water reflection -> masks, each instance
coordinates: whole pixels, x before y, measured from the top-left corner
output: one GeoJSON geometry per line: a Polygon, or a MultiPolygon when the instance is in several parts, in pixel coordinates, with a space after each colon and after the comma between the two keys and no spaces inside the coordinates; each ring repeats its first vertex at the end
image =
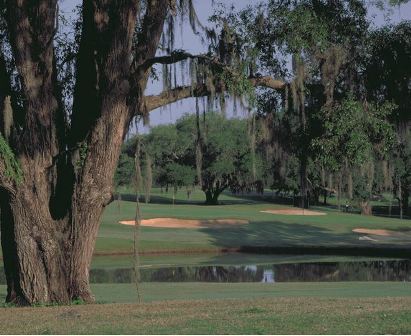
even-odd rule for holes
{"type": "MultiPolygon", "coordinates": [[[[141,269],[141,278],[143,282],[264,282],[268,283],[281,282],[326,281],[411,281],[411,260],[391,260],[385,261],[340,262],[336,263],[309,263],[262,265],[234,266],[199,266],[141,269]]],[[[130,269],[93,269],[90,273],[90,279],[92,283],[131,283],[134,278],[134,270],[130,269]]]]}
{"type": "MultiPolygon", "coordinates": [[[[265,283],[284,282],[347,281],[411,281],[411,260],[387,260],[381,261],[339,262],[296,263],[292,264],[258,265],[234,266],[201,266],[154,268],[141,268],[141,278],[143,282],[261,282],[265,283]]],[[[90,282],[95,283],[130,283],[134,281],[134,270],[130,268],[120,268],[118,269],[91,269],[90,274],[90,282]]],[[[0,284],[6,284],[4,273],[0,267],[0,284]]]]}
{"type": "Polygon", "coordinates": [[[274,283],[275,281],[274,271],[272,270],[264,270],[263,277],[261,281],[261,282],[266,283],[274,283]]]}

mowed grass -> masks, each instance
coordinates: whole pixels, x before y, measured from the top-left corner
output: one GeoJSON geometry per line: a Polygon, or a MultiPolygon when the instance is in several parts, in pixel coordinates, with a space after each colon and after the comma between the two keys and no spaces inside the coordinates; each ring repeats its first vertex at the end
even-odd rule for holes
{"type": "Polygon", "coordinates": [[[170,301],[139,304],[107,304],[103,305],[1,309],[0,322],[2,326],[1,333],[8,334],[174,334],[411,334],[411,297],[391,298],[325,298],[311,297],[307,298],[279,297],[271,298],[232,300],[170,301]]]}
{"type": "MultiPolygon", "coordinates": [[[[322,283],[278,283],[274,284],[252,283],[142,283],[139,288],[143,303],[137,304],[136,287],[132,284],[96,284],[92,286],[97,300],[101,304],[22,308],[0,308],[1,334],[409,334],[411,330],[411,283],[395,282],[326,282],[322,283]]],[[[0,295],[4,300],[5,286],[0,286],[0,295]]]]}
{"type": "MultiPolygon", "coordinates": [[[[137,304],[137,292],[134,284],[93,284],[92,289],[99,304],[24,308],[0,308],[0,333],[5,334],[411,334],[411,282],[311,282],[266,284],[262,283],[185,283],[142,283],[139,287],[142,303],[137,304]]],[[[389,238],[376,242],[359,240],[359,235],[351,232],[358,227],[404,231],[411,230],[411,221],[376,217],[366,217],[338,212],[332,209],[321,207],[313,209],[327,212],[327,216],[284,216],[261,213],[262,210],[283,208],[287,206],[239,198],[227,195],[222,196],[222,205],[212,207],[201,205],[202,194],[196,191],[191,202],[186,202],[184,193],[178,193],[176,205],[172,205],[170,195],[157,193],[152,204],[141,204],[144,218],[166,217],[204,219],[227,218],[249,219],[249,225],[224,229],[173,229],[142,227],[140,233],[141,267],[157,267],[199,265],[265,264],[357,260],[362,258],[325,256],[295,255],[280,256],[231,253],[218,253],[220,249],[247,246],[342,246],[346,247],[371,246],[409,246],[411,241],[406,238],[397,239],[389,238]]],[[[133,258],[129,255],[123,255],[131,252],[133,247],[133,227],[118,224],[118,220],[133,219],[135,212],[135,203],[130,201],[112,202],[105,211],[97,242],[92,268],[120,268],[133,267],[133,258]]],[[[4,301],[7,287],[3,285],[0,289],[0,300],[4,301]]]]}
{"type": "MultiPolygon", "coordinates": [[[[174,283],[170,282],[144,282],[139,284],[139,293],[143,302],[186,300],[213,300],[240,299],[244,300],[253,299],[290,297],[345,298],[361,298],[374,297],[378,298],[391,297],[411,297],[411,282],[361,282],[353,281],[351,282],[294,282],[272,283],[221,283],[187,282],[174,283]]],[[[134,283],[125,283],[123,284],[92,284],[93,293],[97,302],[106,304],[115,303],[137,303],[137,291],[134,283]]],[[[6,285],[0,285],[0,299],[4,302],[6,294],[6,285]]]]}
{"type": "MultiPolygon", "coordinates": [[[[151,204],[141,204],[143,218],[171,217],[176,218],[199,219],[235,218],[249,220],[250,224],[220,229],[207,228],[197,229],[186,229],[142,227],[140,234],[140,248],[142,252],[175,252],[216,251],[226,248],[237,248],[243,246],[323,246],[327,247],[372,246],[409,246],[411,241],[411,233],[401,238],[379,237],[377,242],[373,241],[359,240],[359,235],[351,231],[355,228],[386,229],[404,231],[411,230],[411,221],[372,216],[365,216],[343,213],[327,207],[313,207],[313,209],[326,212],[327,216],[301,216],[277,215],[262,213],[261,210],[284,208],[288,206],[240,198],[224,194],[221,198],[222,205],[214,206],[206,206],[202,204],[203,194],[199,191],[193,192],[191,201],[187,201],[184,191],[177,194],[177,203],[173,205],[171,199],[171,193],[161,193],[156,189],[151,204]]],[[[135,202],[127,201],[114,202],[107,207],[104,213],[96,247],[96,254],[125,253],[132,251],[133,241],[133,227],[119,224],[120,220],[134,219],[135,213],[135,202]]]]}
{"type": "MultiPolygon", "coordinates": [[[[254,299],[288,297],[323,297],[346,298],[377,297],[402,297],[411,296],[411,283],[407,282],[306,282],[284,283],[203,283],[199,282],[169,283],[165,282],[159,283],[152,282],[150,283],[141,283],[139,289],[143,301],[147,302],[173,300],[193,300],[238,299],[254,299]]],[[[112,303],[132,303],[137,301],[137,292],[135,284],[93,284],[93,293],[95,294],[97,302],[112,303]]]]}

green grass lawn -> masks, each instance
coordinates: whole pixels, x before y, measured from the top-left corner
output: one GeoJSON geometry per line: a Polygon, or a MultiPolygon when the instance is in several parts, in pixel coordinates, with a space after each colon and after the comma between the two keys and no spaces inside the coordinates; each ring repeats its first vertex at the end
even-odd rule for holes
{"type": "MultiPolygon", "coordinates": [[[[0,308],[1,334],[388,334],[409,334],[411,330],[411,283],[393,282],[314,282],[312,283],[279,283],[273,284],[251,283],[144,283],[140,285],[140,292],[144,303],[138,304],[136,290],[134,284],[94,284],[93,288],[97,301],[101,304],[26,308],[0,308]]],[[[0,295],[4,300],[5,286],[0,286],[0,295]]]]}
{"type": "MultiPolygon", "coordinates": [[[[245,199],[228,195],[222,195],[221,201],[223,205],[213,206],[206,206],[199,203],[204,197],[200,191],[193,192],[191,201],[187,203],[185,194],[181,190],[177,195],[177,204],[171,205],[170,193],[162,194],[157,189],[152,197],[153,203],[141,205],[143,218],[168,217],[198,219],[234,218],[250,220],[248,225],[219,229],[208,228],[198,229],[178,229],[142,227],[140,243],[142,252],[152,252],[156,251],[171,252],[191,252],[203,250],[216,251],[225,248],[237,248],[243,246],[303,246],[348,247],[352,246],[363,247],[373,246],[382,247],[400,246],[405,247],[410,246],[411,240],[411,234],[401,238],[389,238],[377,237],[378,242],[359,240],[359,235],[352,232],[352,229],[360,227],[376,229],[382,228],[393,230],[411,230],[411,221],[372,216],[364,216],[343,213],[327,207],[316,207],[312,209],[326,212],[327,216],[291,216],[267,214],[259,212],[268,209],[283,208],[287,206],[245,199]]],[[[131,252],[133,244],[133,227],[118,224],[119,220],[133,219],[135,212],[135,203],[130,201],[115,201],[105,210],[97,242],[96,253],[100,254],[121,253],[131,252]]]]}
{"type": "MultiPolygon", "coordinates": [[[[174,300],[183,289],[170,284],[159,290],[160,294],[173,300],[145,302],[141,304],[131,303],[63,306],[59,307],[14,308],[0,309],[1,334],[8,334],[411,334],[411,296],[398,296],[394,290],[393,298],[378,294],[385,288],[385,284],[376,286],[376,295],[363,296],[362,291],[368,284],[359,287],[358,290],[348,289],[353,295],[341,297],[337,295],[327,296],[327,290],[332,287],[332,293],[336,294],[334,284],[318,284],[312,286],[311,293],[316,292],[322,295],[304,295],[309,288],[302,289],[294,284],[276,288],[277,295],[270,295],[274,290],[272,285],[257,285],[254,297],[246,297],[240,287],[237,290],[238,299],[215,299],[222,291],[226,297],[227,290],[225,285],[207,286],[198,297],[203,297],[209,293],[214,293],[205,299],[197,300],[174,300]],[[292,294],[286,297],[287,291],[292,294]]],[[[189,284],[183,292],[185,297],[192,297],[193,291],[198,293],[202,288],[194,288],[189,284]]],[[[95,291],[112,291],[103,285],[100,289],[95,287],[95,291]]],[[[150,289],[146,287],[142,290],[146,292],[150,289]]],[[[389,293],[391,288],[388,284],[387,288],[389,293]]]]}
{"type": "MultiPolygon", "coordinates": [[[[187,282],[178,283],[164,282],[153,282],[139,284],[141,297],[144,302],[176,300],[206,300],[229,299],[247,299],[293,297],[361,298],[374,297],[411,297],[411,282],[361,282],[353,281],[351,282],[293,282],[271,283],[221,283],[187,282]]],[[[134,282],[125,284],[92,284],[92,289],[97,303],[137,303],[137,292],[134,282]]],[[[0,300],[4,301],[6,293],[6,285],[0,285],[0,300]]]]}
{"type": "MultiPolygon", "coordinates": [[[[285,334],[382,334],[411,334],[411,283],[403,282],[311,282],[266,284],[262,283],[203,283],[199,282],[167,283],[140,283],[140,293],[144,303],[138,304],[135,284],[93,284],[92,289],[99,304],[54,307],[18,308],[0,308],[1,333],[8,334],[167,334],[285,334]]],[[[191,202],[185,202],[185,193],[179,192],[175,206],[171,204],[170,194],[156,192],[152,203],[141,205],[144,218],[167,217],[200,219],[233,218],[247,219],[250,224],[226,229],[174,229],[142,227],[140,233],[141,267],[156,267],[202,265],[240,265],[361,260],[368,260],[373,258],[318,255],[261,255],[245,253],[220,253],[221,249],[245,246],[269,246],[278,247],[295,246],[352,247],[408,247],[411,241],[407,236],[369,241],[359,240],[359,235],[352,232],[353,228],[380,228],[402,231],[411,231],[411,221],[376,217],[367,217],[339,212],[331,208],[319,207],[314,209],[326,212],[327,216],[286,216],[267,214],[259,211],[287,206],[223,195],[220,206],[205,206],[200,203],[203,197],[200,192],[193,193],[191,202]]],[[[118,224],[119,220],[133,219],[135,212],[135,203],[130,200],[111,203],[105,211],[98,237],[92,268],[99,269],[128,268],[133,266],[133,258],[129,254],[133,246],[133,227],[118,224]]],[[[3,284],[0,288],[0,300],[5,300],[6,288],[3,284]]]]}
{"type": "MultiPolygon", "coordinates": [[[[400,297],[411,296],[411,283],[403,282],[314,282],[280,283],[269,284],[265,283],[205,283],[198,282],[194,283],[144,283],[140,284],[143,301],[147,302],[171,300],[194,300],[239,299],[273,298],[282,297],[337,297],[341,298],[378,297],[400,297]]],[[[111,303],[135,303],[137,300],[136,288],[134,284],[93,284],[93,292],[98,302],[111,303]]]]}

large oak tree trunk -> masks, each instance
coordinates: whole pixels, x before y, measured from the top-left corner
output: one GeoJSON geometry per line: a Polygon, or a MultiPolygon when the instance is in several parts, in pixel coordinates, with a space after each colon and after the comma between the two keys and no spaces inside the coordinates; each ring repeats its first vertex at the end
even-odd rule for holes
{"type": "Polygon", "coordinates": [[[28,192],[14,197],[10,203],[10,217],[5,220],[5,224],[9,225],[9,229],[3,230],[2,235],[3,242],[10,239],[14,241],[3,247],[5,271],[8,279],[12,279],[11,287],[8,292],[8,300],[19,304],[41,302],[68,302],[69,298],[67,290],[67,284],[65,255],[67,251],[64,247],[64,234],[61,223],[53,220],[46,214],[38,203],[39,198],[33,193],[28,192]],[[9,248],[14,250],[5,251],[9,248]]]}
{"type": "Polygon", "coordinates": [[[10,162],[4,159],[4,153],[0,152],[0,203],[1,237],[5,270],[8,288],[7,301],[22,305],[40,303],[67,303],[77,298],[88,302],[93,300],[89,282],[89,270],[102,213],[105,207],[112,199],[112,180],[125,134],[134,115],[141,112],[144,101],[143,94],[150,70],[139,66],[155,56],[169,5],[169,0],[151,0],[147,3],[146,14],[135,50],[135,64],[130,64],[139,0],[90,0],[83,3],[81,43],[77,59],[77,78],[71,122],[67,124],[58,87],[53,43],[58,0],[21,1],[11,0],[7,2],[7,22],[16,68],[20,76],[24,106],[20,125],[4,123],[5,103],[10,101],[7,94],[10,79],[0,56],[0,97],[1,135],[14,155],[11,159],[16,161],[21,170],[10,173],[10,162]]]}
{"type": "MultiPolygon", "coordinates": [[[[118,119],[109,137],[104,130],[108,122],[101,119],[95,141],[90,141],[88,153],[83,166],[83,172],[73,191],[73,201],[67,214],[62,218],[53,218],[52,213],[55,209],[50,207],[49,193],[41,188],[49,184],[40,179],[29,183],[24,181],[20,184],[17,191],[11,195],[7,191],[2,191],[1,212],[3,257],[8,285],[7,301],[22,304],[31,304],[41,302],[53,302],[66,303],[77,298],[89,302],[93,300],[89,284],[89,269],[103,209],[112,198],[112,180],[123,138],[123,133],[128,120],[119,108],[117,115],[113,109],[108,116],[118,119]]],[[[41,172],[29,167],[31,173],[41,176],[41,172]]],[[[126,109],[125,103],[122,108],[126,109]]]]}

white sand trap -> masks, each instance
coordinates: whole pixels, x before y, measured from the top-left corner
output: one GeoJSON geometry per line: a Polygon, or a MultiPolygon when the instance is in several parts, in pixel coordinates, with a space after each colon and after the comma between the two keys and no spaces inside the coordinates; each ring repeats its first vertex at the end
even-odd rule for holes
{"type": "Polygon", "coordinates": [[[270,210],[260,211],[263,213],[267,213],[281,215],[289,215],[308,216],[321,216],[326,215],[326,213],[304,209],[280,209],[276,210],[270,210]]]}
{"type": "Polygon", "coordinates": [[[368,236],[360,236],[359,239],[361,241],[372,241],[377,242],[379,241],[375,239],[368,236]]]}
{"type": "Polygon", "coordinates": [[[380,236],[389,236],[402,235],[400,234],[402,233],[393,231],[381,229],[369,229],[362,228],[358,228],[351,230],[356,233],[367,234],[375,235],[380,236]]]}
{"type": "MultiPolygon", "coordinates": [[[[232,226],[249,224],[249,220],[232,219],[225,219],[203,220],[184,219],[172,218],[154,218],[152,219],[145,219],[140,222],[142,226],[158,227],[169,228],[226,228],[232,226]]],[[[134,220],[128,221],[120,221],[119,224],[130,225],[135,225],[134,220]]]]}

